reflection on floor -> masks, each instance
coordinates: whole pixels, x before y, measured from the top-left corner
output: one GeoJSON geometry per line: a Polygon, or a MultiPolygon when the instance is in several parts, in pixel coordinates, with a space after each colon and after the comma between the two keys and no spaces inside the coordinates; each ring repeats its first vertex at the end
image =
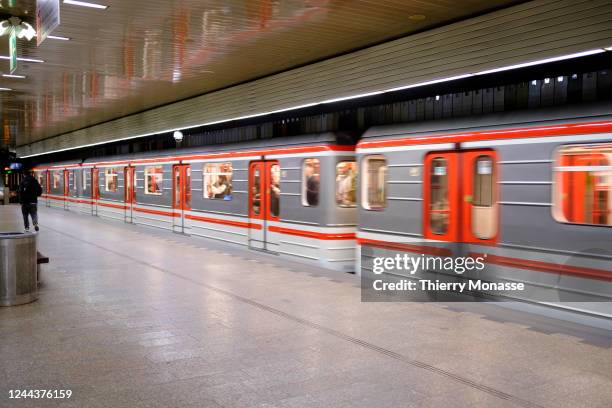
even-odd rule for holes
{"type": "Polygon", "coordinates": [[[547,320],[539,330],[537,318],[525,315],[525,325],[515,316],[510,320],[489,318],[495,306],[473,305],[463,310],[438,304],[360,303],[358,277],[283,263],[274,258],[166,232],[101,221],[96,218],[42,208],[38,248],[52,259],[43,276],[40,300],[30,305],[0,309],[0,406],[125,407],[573,407],[610,407],[612,396],[612,334],[574,325],[568,335],[547,320]],[[8,389],[72,389],[73,397],[67,401],[28,402],[8,400],[8,389]]]}

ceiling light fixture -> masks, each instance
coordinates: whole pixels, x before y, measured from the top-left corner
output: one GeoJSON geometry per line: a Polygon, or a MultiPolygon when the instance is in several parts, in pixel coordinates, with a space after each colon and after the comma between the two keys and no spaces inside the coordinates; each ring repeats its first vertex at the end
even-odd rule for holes
{"type": "Polygon", "coordinates": [[[108,6],[99,4],[86,2],[82,1],[72,0],[63,0],[63,3],[66,4],[85,7],[100,9],[104,9],[104,10],[108,8],[108,6]]]}
{"type": "Polygon", "coordinates": [[[26,77],[25,75],[9,74],[3,74],[2,77],[8,78],[12,78],[25,79],[26,77]]]}
{"type": "Polygon", "coordinates": [[[49,35],[45,38],[52,39],[66,41],[68,41],[72,39],[68,37],[58,36],[49,35]]]}
{"type": "Polygon", "coordinates": [[[408,19],[412,21],[422,21],[426,19],[426,16],[421,14],[416,14],[408,16],[408,19]]]}
{"type": "Polygon", "coordinates": [[[0,91],[11,91],[14,89],[10,88],[0,87],[0,91]]]}
{"type": "Polygon", "coordinates": [[[68,37],[58,36],[48,35],[47,38],[52,39],[66,41],[68,41],[72,39],[68,37]]]}
{"type": "Polygon", "coordinates": [[[17,38],[21,39],[24,38],[29,41],[36,36],[36,30],[28,23],[22,20],[18,17],[14,16],[5,21],[0,22],[0,36],[7,35],[15,34],[17,38]]]}
{"type": "MultiPolygon", "coordinates": [[[[419,87],[481,75],[548,63],[576,58],[602,53],[606,51],[612,51],[612,47],[606,48],[599,48],[586,51],[519,64],[506,66],[490,70],[436,79],[429,81],[411,84],[382,90],[336,98],[294,106],[279,109],[223,119],[177,128],[166,129],[142,134],[113,139],[112,142],[116,142],[135,139],[154,135],[199,127],[215,125],[235,121],[265,116],[273,114],[296,110],[327,103],[331,103],[339,101],[350,100],[373,95],[419,87]]],[[[23,158],[33,157],[71,150],[95,146],[109,143],[109,141],[103,141],[38,153],[21,156],[23,158]]],[[[0,57],[6,59],[9,57],[0,57]]]]}
{"type": "MultiPolygon", "coordinates": [[[[26,62],[40,63],[44,63],[45,61],[43,60],[31,58],[17,57],[18,62],[19,61],[26,62]]],[[[8,56],[0,56],[0,59],[5,60],[10,60],[10,57],[8,56]]]]}

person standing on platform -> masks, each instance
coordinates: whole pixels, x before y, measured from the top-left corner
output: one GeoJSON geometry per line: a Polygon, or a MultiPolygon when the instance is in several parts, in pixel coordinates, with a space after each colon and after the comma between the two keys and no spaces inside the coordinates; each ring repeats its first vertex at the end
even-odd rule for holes
{"type": "Polygon", "coordinates": [[[29,232],[29,217],[32,217],[32,222],[36,231],[39,231],[37,211],[37,202],[38,198],[42,193],[42,188],[38,181],[34,177],[32,171],[28,171],[19,186],[19,201],[21,206],[25,230],[29,232]]]}

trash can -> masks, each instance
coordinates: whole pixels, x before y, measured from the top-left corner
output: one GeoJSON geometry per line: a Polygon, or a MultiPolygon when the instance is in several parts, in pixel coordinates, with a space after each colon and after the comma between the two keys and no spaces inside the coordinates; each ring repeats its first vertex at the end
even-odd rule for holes
{"type": "Polygon", "coordinates": [[[25,233],[0,233],[0,306],[9,306],[25,304],[35,301],[38,297],[37,290],[37,262],[36,239],[35,234],[27,232],[25,233]]]}

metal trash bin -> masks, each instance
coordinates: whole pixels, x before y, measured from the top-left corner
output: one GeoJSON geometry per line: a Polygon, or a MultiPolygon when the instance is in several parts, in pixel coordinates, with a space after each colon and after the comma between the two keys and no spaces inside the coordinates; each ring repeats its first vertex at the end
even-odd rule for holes
{"type": "Polygon", "coordinates": [[[36,239],[35,234],[27,232],[25,233],[0,233],[0,306],[9,306],[25,304],[35,301],[38,297],[37,288],[37,262],[36,239]]]}

